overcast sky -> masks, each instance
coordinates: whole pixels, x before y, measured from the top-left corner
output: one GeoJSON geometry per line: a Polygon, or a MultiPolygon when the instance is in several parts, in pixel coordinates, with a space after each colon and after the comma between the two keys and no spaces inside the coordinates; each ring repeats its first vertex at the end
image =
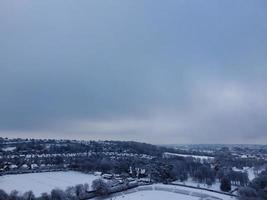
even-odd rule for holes
{"type": "Polygon", "coordinates": [[[79,1],[59,0],[9,0],[0,2],[0,137],[58,138],[81,139],[134,140],[158,144],[197,143],[252,143],[267,144],[267,0],[246,1],[242,0],[169,0],[165,1],[145,0],[83,0],[79,1]]]}

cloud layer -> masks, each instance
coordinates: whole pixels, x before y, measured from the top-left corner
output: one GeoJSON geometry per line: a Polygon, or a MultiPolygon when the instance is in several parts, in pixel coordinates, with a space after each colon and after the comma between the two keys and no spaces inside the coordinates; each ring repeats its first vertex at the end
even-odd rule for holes
{"type": "Polygon", "coordinates": [[[79,2],[65,1],[29,1],[0,2],[0,136],[21,137],[92,139],[113,139],[134,140],[157,143],[267,143],[267,79],[267,61],[266,57],[267,47],[266,2],[222,1],[169,1],[164,3],[152,1],[139,2],[135,1],[83,1],[79,2]]]}

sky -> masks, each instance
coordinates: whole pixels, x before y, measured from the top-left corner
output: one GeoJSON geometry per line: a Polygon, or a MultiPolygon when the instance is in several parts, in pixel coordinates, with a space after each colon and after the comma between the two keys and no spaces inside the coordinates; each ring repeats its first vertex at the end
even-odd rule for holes
{"type": "Polygon", "coordinates": [[[67,0],[2,0],[0,4],[0,137],[45,138],[92,140],[131,140],[159,144],[208,143],[245,144],[267,144],[267,0],[246,1],[242,0],[169,0],[165,1],[145,0],[83,0],[79,1],[67,0]]]}

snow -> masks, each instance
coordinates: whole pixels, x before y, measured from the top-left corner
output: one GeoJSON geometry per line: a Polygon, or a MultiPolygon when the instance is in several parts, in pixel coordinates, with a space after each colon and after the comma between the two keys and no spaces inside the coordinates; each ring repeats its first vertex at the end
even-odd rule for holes
{"type": "Polygon", "coordinates": [[[6,152],[11,151],[13,151],[17,148],[15,147],[5,147],[7,148],[2,148],[2,150],[6,152]]]}
{"type": "Polygon", "coordinates": [[[252,181],[255,177],[256,179],[256,176],[253,170],[253,168],[252,170],[251,168],[247,170],[249,180],[252,181]]]}
{"type": "Polygon", "coordinates": [[[27,164],[23,164],[21,167],[21,168],[26,169],[28,169],[29,168],[27,164]]]}
{"type": "Polygon", "coordinates": [[[243,167],[243,169],[239,169],[235,167],[233,167],[232,170],[235,171],[247,172],[249,180],[251,181],[252,180],[257,177],[256,176],[256,175],[253,167],[243,167]]]}
{"type": "Polygon", "coordinates": [[[134,193],[123,195],[122,196],[114,197],[107,198],[107,199],[114,200],[164,200],[178,200],[176,199],[183,200],[198,200],[199,198],[186,195],[173,193],[161,191],[142,191],[134,193]]]}
{"type": "Polygon", "coordinates": [[[157,200],[178,200],[176,199],[183,200],[195,200],[199,199],[208,200],[235,200],[235,198],[227,195],[206,191],[201,190],[192,188],[188,188],[180,186],[167,185],[159,184],[153,184],[155,185],[145,186],[141,186],[137,188],[131,189],[124,192],[118,193],[105,198],[107,200],[152,200],[150,199],[157,200]]]}
{"type": "Polygon", "coordinates": [[[0,188],[7,192],[11,192],[13,190],[18,190],[21,194],[27,191],[32,190],[37,197],[44,192],[50,192],[53,188],[65,189],[70,186],[74,186],[78,184],[82,184],[87,183],[91,186],[91,182],[99,176],[72,171],[66,172],[52,172],[36,173],[26,174],[8,175],[0,176],[0,188]]]}
{"type": "Polygon", "coordinates": [[[208,184],[203,183],[199,183],[193,180],[191,179],[193,178],[189,178],[189,179],[183,182],[178,181],[174,181],[173,183],[184,184],[184,185],[197,187],[210,189],[218,191],[222,191],[220,189],[220,183],[221,182],[217,181],[210,186],[206,185],[208,184]]]}
{"type": "MultiPolygon", "coordinates": [[[[191,178],[189,178],[189,179],[183,182],[178,181],[174,181],[173,183],[182,184],[188,186],[192,186],[196,187],[209,189],[221,192],[220,186],[220,182],[217,180],[210,186],[209,186],[205,183],[200,183],[196,181],[195,181],[191,178]]],[[[233,190],[237,188],[237,186],[233,185],[231,185],[231,190],[233,190]]]]}
{"type": "Polygon", "coordinates": [[[166,157],[170,156],[174,156],[187,157],[192,157],[196,159],[205,160],[213,160],[214,158],[215,157],[207,156],[192,155],[183,154],[179,154],[166,152],[165,151],[164,156],[168,156],[166,157]]]}
{"type": "Polygon", "coordinates": [[[17,165],[13,165],[13,164],[8,167],[11,169],[15,169],[19,167],[17,165]]]}
{"type": "MultiPolygon", "coordinates": [[[[222,194],[217,193],[209,191],[205,191],[197,189],[191,188],[187,188],[180,186],[175,186],[174,188],[182,190],[190,191],[191,193],[191,195],[198,194],[200,193],[201,194],[207,195],[211,197],[215,197],[223,200],[235,200],[237,199],[233,197],[228,195],[222,194]]],[[[210,199],[210,200],[214,198],[208,198],[206,199],[210,199]]],[[[203,199],[205,199],[204,197],[203,199]]]]}

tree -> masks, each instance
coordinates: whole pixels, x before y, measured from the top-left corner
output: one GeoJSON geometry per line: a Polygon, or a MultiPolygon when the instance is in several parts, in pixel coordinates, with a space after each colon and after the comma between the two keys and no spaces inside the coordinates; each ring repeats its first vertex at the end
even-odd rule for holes
{"type": "Polygon", "coordinates": [[[102,179],[97,179],[93,181],[92,184],[92,189],[95,190],[96,194],[101,195],[107,195],[109,191],[109,185],[102,179]]]}
{"type": "Polygon", "coordinates": [[[77,197],[81,199],[85,196],[86,192],[86,190],[87,192],[89,187],[88,184],[79,184],[75,186],[75,192],[77,197]]]}
{"type": "Polygon", "coordinates": [[[110,171],[112,167],[112,163],[108,160],[104,158],[104,159],[101,160],[99,164],[99,167],[101,171],[105,173],[109,171],[109,169],[110,171]]]}
{"type": "Polygon", "coordinates": [[[212,182],[213,183],[211,179],[209,177],[206,181],[206,183],[208,186],[208,187],[212,186],[212,182]]]}
{"type": "Polygon", "coordinates": [[[187,172],[183,171],[182,170],[178,176],[178,179],[183,182],[184,180],[185,182],[188,178],[188,176],[187,172]]]}
{"type": "Polygon", "coordinates": [[[25,192],[23,195],[23,200],[34,200],[35,198],[35,197],[32,191],[27,191],[29,192],[25,192]]]}
{"type": "Polygon", "coordinates": [[[12,200],[18,200],[19,199],[18,195],[18,191],[17,190],[13,190],[12,192],[11,190],[10,197],[9,199],[12,200]]]}
{"type": "Polygon", "coordinates": [[[255,199],[258,197],[257,192],[254,188],[248,187],[240,187],[238,190],[239,198],[240,200],[255,199]]]}
{"type": "Polygon", "coordinates": [[[60,156],[56,156],[54,160],[54,164],[59,165],[60,165],[64,163],[64,159],[60,156]]]}
{"type": "Polygon", "coordinates": [[[220,189],[225,192],[229,192],[231,189],[231,183],[229,179],[224,177],[224,178],[221,179],[221,182],[220,189]]]}
{"type": "Polygon", "coordinates": [[[66,196],[68,200],[76,200],[81,199],[77,196],[76,187],[68,187],[65,191],[66,196]]]}
{"type": "Polygon", "coordinates": [[[51,200],[65,200],[66,199],[65,196],[64,192],[62,190],[58,189],[53,189],[51,192],[51,200]]]}
{"type": "Polygon", "coordinates": [[[259,174],[259,176],[252,180],[251,185],[250,183],[250,187],[254,188],[257,192],[258,196],[262,199],[267,199],[267,170],[264,171],[259,174]]]}
{"type": "Polygon", "coordinates": [[[7,193],[3,190],[0,189],[0,200],[5,200],[9,199],[9,197],[7,193]]]}
{"type": "Polygon", "coordinates": [[[42,193],[40,199],[43,200],[50,200],[51,199],[50,196],[46,193],[42,193]]]}
{"type": "Polygon", "coordinates": [[[176,179],[182,182],[188,179],[188,173],[186,169],[185,162],[184,162],[178,161],[180,162],[175,162],[172,166],[171,172],[170,172],[172,177],[175,179],[176,179]]]}

